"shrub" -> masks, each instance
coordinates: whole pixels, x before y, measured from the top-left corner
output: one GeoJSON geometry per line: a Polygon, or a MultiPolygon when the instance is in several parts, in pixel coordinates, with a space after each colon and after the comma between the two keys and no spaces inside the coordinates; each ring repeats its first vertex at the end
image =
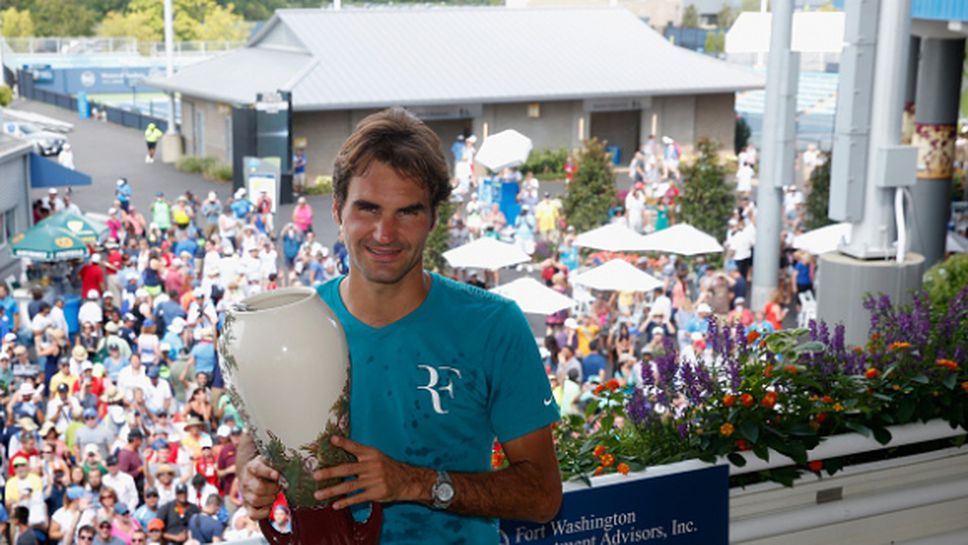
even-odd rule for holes
{"type": "Polygon", "coordinates": [[[751,137],[751,128],[743,116],[737,116],[736,119],[734,134],[734,150],[737,155],[747,146],[751,137]]]}
{"type": "Polygon", "coordinates": [[[231,165],[223,163],[214,158],[205,158],[202,172],[204,177],[210,180],[227,182],[233,180],[233,170],[231,165]]]}
{"type": "Polygon", "coordinates": [[[4,84],[0,84],[0,106],[6,107],[12,102],[13,96],[12,88],[4,84]]]}
{"type": "Polygon", "coordinates": [[[964,286],[968,286],[968,254],[954,255],[930,268],[924,276],[924,288],[933,304],[947,308],[949,302],[955,300],[955,296],[959,293],[964,286]]]}
{"type": "Polygon", "coordinates": [[[531,171],[540,179],[546,179],[560,177],[564,178],[564,168],[568,155],[568,150],[564,147],[553,149],[536,150],[532,151],[526,163],[520,167],[521,172],[531,171]]]}
{"type": "Polygon", "coordinates": [[[187,156],[180,159],[176,162],[176,170],[189,173],[201,173],[203,169],[202,158],[187,156]]]}
{"type": "Polygon", "coordinates": [[[312,195],[325,195],[332,194],[333,190],[333,181],[332,176],[321,176],[316,177],[312,184],[307,187],[306,193],[312,195]]]}
{"type": "Polygon", "coordinates": [[[579,153],[575,178],[568,187],[568,191],[563,201],[565,214],[570,225],[574,226],[579,233],[603,224],[608,219],[608,211],[615,200],[614,176],[610,154],[606,151],[604,142],[592,137],[579,153]]]}
{"type": "Polygon", "coordinates": [[[809,192],[806,202],[806,209],[807,215],[806,222],[808,231],[834,223],[828,216],[828,209],[830,190],[830,155],[826,152],[820,156],[824,162],[814,168],[808,181],[809,192]]]}
{"type": "Polygon", "coordinates": [[[714,237],[721,242],[725,235],[725,228],[735,203],[734,190],[726,183],[726,169],[721,163],[717,143],[705,138],[699,140],[696,145],[697,159],[682,169],[684,187],[680,198],[682,217],[684,221],[714,237]]]}

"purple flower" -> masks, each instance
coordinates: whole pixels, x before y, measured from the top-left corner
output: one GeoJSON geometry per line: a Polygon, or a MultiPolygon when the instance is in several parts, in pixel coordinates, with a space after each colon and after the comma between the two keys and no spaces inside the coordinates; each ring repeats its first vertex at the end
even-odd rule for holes
{"type": "Polygon", "coordinates": [[[636,388],[626,405],[626,412],[634,424],[637,426],[643,427],[648,425],[653,416],[653,408],[652,404],[641,389],[636,388]]]}

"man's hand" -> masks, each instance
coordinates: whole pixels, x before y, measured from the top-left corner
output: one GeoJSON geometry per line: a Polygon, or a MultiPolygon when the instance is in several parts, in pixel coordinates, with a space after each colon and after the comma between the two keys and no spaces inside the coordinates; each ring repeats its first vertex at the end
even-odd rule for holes
{"type": "Polygon", "coordinates": [[[318,482],[336,478],[356,477],[353,479],[315,492],[316,499],[323,500],[355,493],[334,503],[333,508],[337,510],[365,502],[430,501],[430,490],[435,477],[431,470],[412,466],[393,460],[378,450],[342,437],[334,436],[330,439],[334,446],[341,448],[354,455],[358,462],[344,464],[316,471],[313,476],[318,482]]]}
{"type": "Polygon", "coordinates": [[[239,477],[239,486],[242,493],[243,501],[249,517],[254,520],[260,520],[268,517],[272,506],[281,488],[279,472],[269,467],[261,456],[257,456],[254,443],[247,433],[242,438],[238,451],[236,471],[239,477]]]}

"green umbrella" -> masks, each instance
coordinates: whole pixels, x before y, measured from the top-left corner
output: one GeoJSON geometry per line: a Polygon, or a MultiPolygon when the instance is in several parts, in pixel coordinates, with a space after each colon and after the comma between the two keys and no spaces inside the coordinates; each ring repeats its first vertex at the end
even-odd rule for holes
{"type": "Polygon", "coordinates": [[[48,224],[67,229],[83,242],[93,244],[97,243],[100,237],[107,229],[104,224],[88,217],[68,212],[61,212],[48,217],[37,224],[48,224]]]}
{"type": "Polygon", "coordinates": [[[12,240],[12,255],[16,257],[28,258],[40,261],[61,261],[86,257],[89,253],[87,247],[81,239],[69,230],[52,224],[44,223],[39,223],[26,231],[15,236],[12,240]]]}

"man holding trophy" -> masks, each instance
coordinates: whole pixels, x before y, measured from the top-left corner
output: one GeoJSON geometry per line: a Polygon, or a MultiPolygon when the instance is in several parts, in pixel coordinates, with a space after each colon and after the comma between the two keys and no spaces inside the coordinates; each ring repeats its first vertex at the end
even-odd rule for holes
{"type": "MultiPolygon", "coordinates": [[[[420,121],[402,109],[391,109],[366,117],[343,145],[335,161],[333,216],[350,252],[350,272],[319,287],[317,293],[336,315],[345,333],[352,365],[350,403],[351,438],[332,436],[332,444],[353,455],[355,461],[318,469],[312,476],[318,481],[338,484],[321,487],[314,495],[321,502],[332,501],[332,510],[349,509],[357,520],[366,519],[368,505],[379,504],[383,514],[381,543],[455,543],[492,545],[498,542],[497,517],[544,522],[556,516],[561,500],[561,483],[550,427],[559,417],[528,322],[513,302],[423,270],[424,242],[438,221],[437,208],[450,194],[448,168],[437,136],[420,121]],[[491,445],[498,438],[511,465],[491,472],[491,445]]],[[[239,447],[237,470],[246,506],[252,519],[266,518],[281,487],[281,474],[256,453],[252,440],[247,437],[239,447]]]]}

